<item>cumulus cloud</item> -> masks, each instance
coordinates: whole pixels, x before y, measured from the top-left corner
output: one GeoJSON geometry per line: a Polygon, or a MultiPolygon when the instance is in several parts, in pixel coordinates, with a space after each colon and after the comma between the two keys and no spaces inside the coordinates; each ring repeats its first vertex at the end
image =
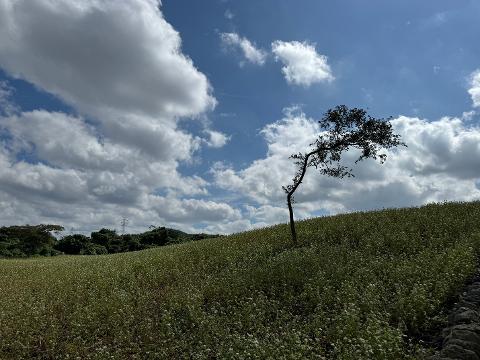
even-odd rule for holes
{"type": "Polygon", "coordinates": [[[208,144],[206,145],[213,148],[219,148],[225,146],[230,139],[230,137],[220,132],[212,130],[205,130],[204,132],[208,135],[208,139],[204,141],[208,144]]]}
{"type": "Polygon", "coordinates": [[[6,81],[0,81],[0,115],[6,115],[14,113],[18,110],[14,103],[11,100],[14,90],[6,81]]]}
{"type": "Polygon", "coordinates": [[[285,222],[288,216],[288,211],[285,207],[281,207],[268,205],[256,206],[258,207],[247,205],[246,208],[247,213],[247,217],[256,221],[250,227],[255,228],[264,227],[273,224],[281,222],[285,222]]]}
{"type": "Polygon", "coordinates": [[[82,118],[70,116],[64,113],[37,110],[31,112],[27,112],[3,118],[0,127],[8,131],[11,137],[10,146],[13,151],[33,153],[41,160],[57,167],[71,167],[79,169],[92,168],[100,169],[111,168],[122,171],[124,165],[119,155],[120,149],[112,144],[102,145],[99,141],[98,135],[92,126],[88,126],[82,118]],[[52,136],[53,129],[60,136],[52,136]]]}
{"type": "Polygon", "coordinates": [[[199,176],[183,176],[178,170],[180,162],[189,162],[202,144],[214,147],[224,146],[229,136],[210,129],[205,134],[206,140],[178,128],[178,121],[185,118],[201,118],[202,114],[214,108],[216,102],[207,78],[182,51],[180,34],[163,18],[159,2],[155,0],[92,0],[81,2],[66,0],[11,1],[0,0],[0,67],[11,76],[25,80],[63,100],[77,111],[79,115],[41,110],[25,112],[11,106],[9,98],[13,90],[4,83],[0,83],[0,130],[2,134],[0,146],[0,217],[4,223],[58,222],[77,229],[90,230],[105,226],[115,227],[122,215],[130,218],[130,231],[142,231],[150,224],[167,224],[193,230],[192,223],[207,226],[212,222],[236,221],[239,214],[226,203],[192,198],[196,195],[208,195],[207,182],[199,176]]]}
{"type": "Polygon", "coordinates": [[[116,142],[134,146],[156,156],[187,158],[196,147],[195,139],[187,136],[176,128],[180,117],[195,116],[213,108],[216,102],[206,75],[196,69],[191,59],[181,52],[181,39],[177,31],[164,19],[157,2],[152,0],[100,1],[77,2],[69,0],[58,0],[54,4],[47,0],[40,0],[33,3],[25,0],[16,1],[0,0],[2,19],[0,23],[0,66],[13,76],[24,79],[49,92],[56,95],[79,111],[92,117],[99,122],[105,136],[110,137],[116,142]],[[137,141],[140,136],[146,139],[141,142],[137,141]],[[179,138],[175,146],[170,144],[179,138]]]}
{"type": "Polygon", "coordinates": [[[190,59],[181,52],[181,40],[177,31],[164,19],[155,0],[103,1],[88,1],[80,3],[69,0],[40,0],[33,2],[25,0],[15,1],[1,0],[3,19],[0,23],[0,65],[10,73],[22,78],[58,96],[81,110],[98,114],[99,110],[165,116],[190,116],[206,110],[215,103],[206,76],[197,70],[190,59]]]}
{"type": "Polygon", "coordinates": [[[468,91],[472,99],[473,105],[475,107],[480,107],[480,70],[477,70],[471,74],[470,81],[470,87],[468,91]]]}
{"type": "Polygon", "coordinates": [[[153,195],[157,200],[162,198],[155,194],[156,188],[165,188],[174,190],[177,197],[199,194],[207,194],[206,181],[198,177],[183,177],[176,171],[176,161],[158,161],[128,147],[118,145],[96,136],[94,128],[87,125],[81,118],[44,111],[34,111],[19,114],[2,119],[2,130],[8,132],[8,140],[2,148],[0,160],[0,187],[5,198],[9,198],[15,205],[6,206],[3,210],[19,207],[23,208],[20,200],[27,202],[41,214],[48,208],[50,214],[56,213],[54,203],[60,209],[67,207],[81,208],[91,213],[104,213],[108,208],[112,212],[125,211],[130,212],[137,210],[137,223],[156,223],[160,221],[180,223],[183,221],[211,221],[215,218],[220,221],[225,218],[226,211],[220,213],[218,209],[228,205],[204,200],[190,200],[174,201],[170,198],[165,202],[163,213],[152,212],[146,199],[153,195]],[[18,161],[18,155],[37,158],[37,163],[18,161]],[[52,129],[66,136],[48,136],[52,129]],[[110,208],[117,204],[117,209],[110,208]]]}
{"type": "Polygon", "coordinates": [[[272,51],[275,56],[276,61],[281,61],[284,65],[282,71],[286,79],[289,84],[300,85],[308,87],[315,83],[334,81],[334,77],[325,55],[318,54],[314,45],[307,42],[300,42],[296,41],[286,42],[277,40],[272,43],[272,51]]]}
{"type": "MultiPolygon", "coordinates": [[[[0,161],[0,202],[2,206],[0,213],[3,223],[18,224],[48,222],[58,222],[69,227],[90,231],[105,226],[115,228],[123,215],[130,219],[130,231],[144,231],[150,224],[175,226],[194,231],[194,225],[204,224],[208,225],[238,220],[240,213],[229,205],[223,202],[192,198],[185,194],[181,196],[186,187],[181,185],[182,191],[164,195],[156,194],[153,186],[149,186],[145,176],[138,175],[130,169],[120,172],[104,170],[90,171],[56,168],[40,163],[34,164],[24,161],[13,161],[3,152],[0,161]]],[[[184,177],[179,178],[177,174],[171,173],[172,181],[187,181],[184,177]]],[[[191,178],[190,182],[201,181],[205,185],[202,179],[191,178]]],[[[202,184],[193,184],[195,188],[202,184]]]]}
{"type": "MultiPolygon", "coordinates": [[[[396,207],[420,205],[432,201],[480,199],[480,191],[476,185],[480,176],[480,127],[472,126],[465,119],[445,117],[432,122],[423,119],[400,116],[392,121],[393,127],[402,137],[409,147],[389,151],[387,162],[383,165],[370,159],[354,164],[359,154],[352,150],[345,154],[344,163],[354,169],[355,179],[336,179],[315,174],[315,169],[311,167],[296,195],[296,216],[300,218],[309,217],[319,213],[329,214],[386,207],[396,207]]],[[[282,119],[263,128],[261,132],[268,146],[266,156],[253,162],[243,169],[236,169],[217,163],[212,170],[217,185],[244,197],[257,204],[255,208],[250,208],[249,213],[266,224],[287,221],[287,216],[280,210],[285,208],[285,195],[280,187],[290,183],[295,171],[293,161],[287,158],[293,153],[306,151],[320,130],[316,121],[308,117],[298,109],[288,109],[282,119]]]]}
{"type": "Polygon", "coordinates": [[[283,201],[283,193],[281,187],[284,182],[288,182],[295,173],[295,168],[288,158],[293,153],[305,150],[314,140],[319,130],[318,124],[296,108],[285,109],[285,118],[266,126],[260,132],[267,144],[267,153],[265,158],[256,160],[249,167],[237,171],[218,163],[212,169],[217,186],[228,189],[235,189],[260,204],[264,205],[283,201]]]}
{"type": "MultiPolygon", "coordinates": [[[[243,55],[247,61],[253,64],[260,65],[264,65],[267,58],[267,53],[263,50],[256,47],[251,41],[244,37],[239,36],[237,33],[221,33],[220,35],[221,41],[224,46],[228,48],[236,49],[240,49],[243,55]]],[[[240,63],[242,66],[243,62],[240,63]]]]}
{"type": "Polygon", "coordinates": [[[460,118],[444,117],[438,120],[430,122],[424,119],[401,116],[392,121],[394,127],[408,143],[409,149],[399,153],[395,160],[401,168],[416,176],[426,176],[440,174],[461,180],[474,180],[480,176],[480,127],[469,125],[467,121],[460,118]]]}
{"type": "Polygon", "coordinates": [[[162,218],[167,218],[175,222],[195,222],[200,220],[206,222],[220,222],[223,220],[233,221],[241,219],[241,214],[239,210],[232,208],[229,204],[196,199],[179,199],[175,197],[170,197],[150,196],[148,199],[148,208],[150,208],[157,212],[162,218]]]}

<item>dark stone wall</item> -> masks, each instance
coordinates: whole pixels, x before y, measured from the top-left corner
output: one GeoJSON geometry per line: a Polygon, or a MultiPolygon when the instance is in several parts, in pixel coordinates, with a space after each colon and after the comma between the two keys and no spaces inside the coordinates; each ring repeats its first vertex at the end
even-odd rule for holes
{"type": "Polygon", "coordinates": [[[465,291],[460,295],[460,299],[454,306],[448,318],[448,327],[443,330],[443,339],[441,352],[429,359],[434,360],[451,360],[455,359],[466,360],[480,360],[480,272],[477,273],[472,283],[466,287],[465,291]]]}

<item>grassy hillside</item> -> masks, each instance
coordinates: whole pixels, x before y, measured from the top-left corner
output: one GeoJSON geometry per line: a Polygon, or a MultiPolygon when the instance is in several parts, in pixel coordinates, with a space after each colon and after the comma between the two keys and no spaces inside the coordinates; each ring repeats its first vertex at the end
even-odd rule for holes
{"type": "Polygon", "coordinates": [[[287,224],[214,239],[130,253],[100,256],[71,256],[22,260],[0,260],[0,359],[33,358],[130,359],[217,358],[226,359],[265,358],[401,359],[421,355],[416,336],[442,324],[441,307],[472,275],[477,265],[477,253],[480,248],[480,202],[433,205],[419,208],[360,213],[308,220],[298,223],[299,247],[291,248],[287,224]]]}

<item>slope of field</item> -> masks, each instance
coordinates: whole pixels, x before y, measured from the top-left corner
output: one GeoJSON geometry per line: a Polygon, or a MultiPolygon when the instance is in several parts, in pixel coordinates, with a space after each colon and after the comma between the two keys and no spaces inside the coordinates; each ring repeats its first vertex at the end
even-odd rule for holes
{"type": "Polygon", "coordinates": [[[424,350],[416,343],[417,335],[442,325],[441,307],[475,272],[480,244],[480,202],[433,205],[418,208],[359,213],[314,219],[297,223],[300,246],[291,247],[287,224],[219,238],[130,253],[100,256],[67,256],[26,260],[0,260],[0,359],[107,359],[171,359],[182,358],[259,359],[272,358],[305,359],[324,358],[347,359],[396,359],[420,357],[424,350]]]}

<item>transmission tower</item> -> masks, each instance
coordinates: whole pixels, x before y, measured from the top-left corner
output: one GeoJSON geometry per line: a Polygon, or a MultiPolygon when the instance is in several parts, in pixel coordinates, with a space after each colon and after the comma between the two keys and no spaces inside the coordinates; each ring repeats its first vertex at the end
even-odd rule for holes
{"type": "Polygon", "coordinates": [[[122,234],[125,234],[125,230],[129,220],[126,218],[122,218],[121,222],[122,230],[122,234]]]}

